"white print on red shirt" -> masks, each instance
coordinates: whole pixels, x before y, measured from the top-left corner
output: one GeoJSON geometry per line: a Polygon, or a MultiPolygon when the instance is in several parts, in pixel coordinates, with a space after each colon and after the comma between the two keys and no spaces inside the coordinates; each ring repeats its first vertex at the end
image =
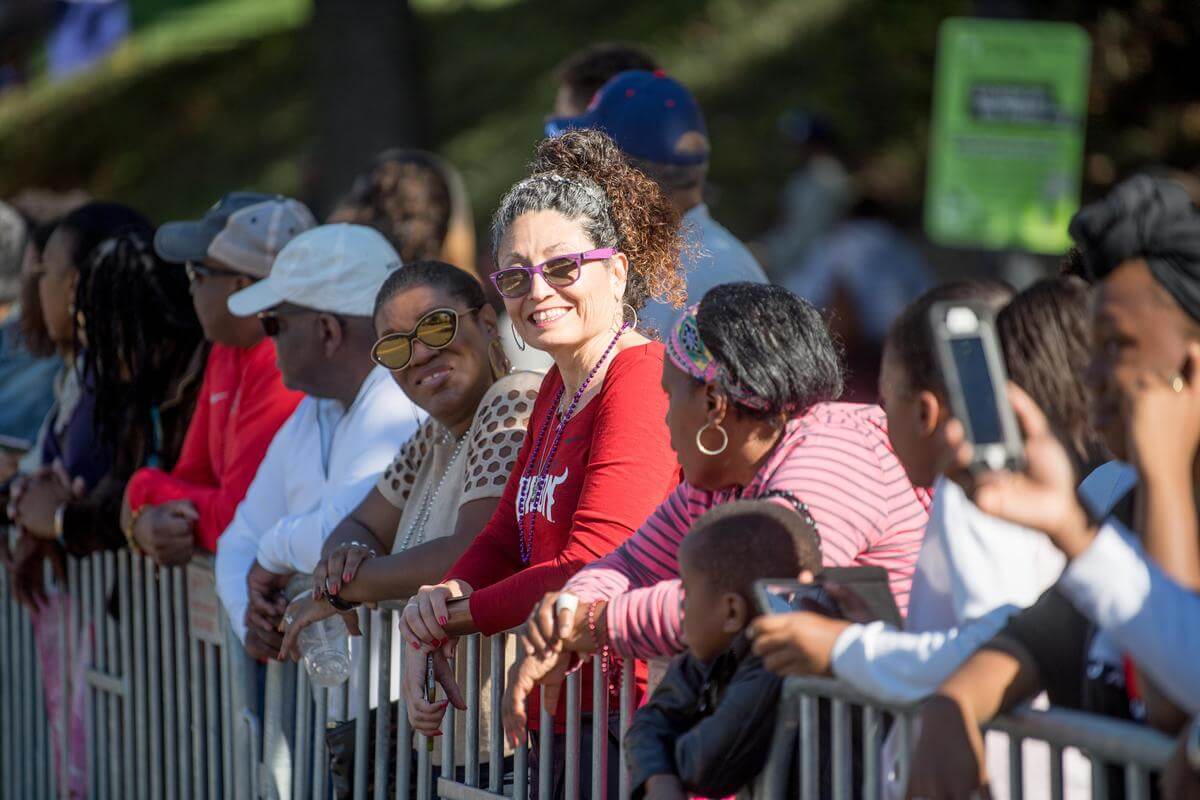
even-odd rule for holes
{"type": "MultiPolygon", "coordinates": [[[[557,488],[567,480],[569,475],[569,466],[560,476],[547,475],[538,510],[550,524],[554,522],[552,512],[555,500],[554,496],[557,488]]],[[[535,477],[522,477],[518,495],[524,497],[525,501],[522,508],[518,509],[519,516],[525,516],[534,501],[533,496],[536,492],[536,486],[535,477]]]]}

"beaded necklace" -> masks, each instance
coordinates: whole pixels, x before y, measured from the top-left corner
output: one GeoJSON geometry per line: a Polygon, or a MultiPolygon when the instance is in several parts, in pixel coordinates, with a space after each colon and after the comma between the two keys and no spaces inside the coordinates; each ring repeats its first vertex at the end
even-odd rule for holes
{"type": "Polygon", "coordinates": [[[565,384],[560,387],[540,427],[522,476],[517,500],[520,556],[523,563],[529,564],[531,560],[537,510],[540,506],[553,461],[565,429],[592,380],[606,361],[619,340],[631,326],[625,322],[621,327],[600,358],[574,395],[570,404],[560,418],[544,460],[540,459],[544,438],[565,394],[565,384]],[[536,476],[532,476],[539,459],[542,464],[536,476]]]}
{"type": "MultiPolygon", "coordinates": [[[[407,550],[416,535],[416,545],[424,539],[425,527],[431,515],[433,503],[451,471],[455,467],[456,461],[468,437],[465,433],[458,441],[450,456],[449,460],[436,484],[429,487],[424,494],[421,507],[417,515],[406,531],[404,538],[397,552],[407,550]]],[[[448,443],[451,435],[448,431],[443,444],[448,443]]]]}

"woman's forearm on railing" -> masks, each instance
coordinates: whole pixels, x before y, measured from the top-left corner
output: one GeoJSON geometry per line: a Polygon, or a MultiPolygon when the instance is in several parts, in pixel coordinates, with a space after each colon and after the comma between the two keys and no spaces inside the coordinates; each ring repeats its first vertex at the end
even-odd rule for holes
{"type": "Polygon", "coordinates": [[[423,586],[440,583],[470,545],[494,512],[498,500],[491,497],[467,503],[460,508],[454,533],[448,536],[438,536],[394,554],[372,558],[361,565],[355,578],[341,589],[339,596],[350,602],[377,602],[411,597],[423,586]]]}
{"type": "Polygon", "coordinates": [[[395,554],[370,558],[361,565],[354,579],[341,588],[339,595],[343,600],[357,603],[409,598],[423,586],[439,583],[466,546],[451,536],[437,539],[395,554]]]}

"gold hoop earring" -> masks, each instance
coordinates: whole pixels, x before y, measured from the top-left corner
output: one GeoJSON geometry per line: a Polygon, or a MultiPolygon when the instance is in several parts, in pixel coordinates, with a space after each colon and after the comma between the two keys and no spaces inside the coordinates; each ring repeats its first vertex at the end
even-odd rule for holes
{"type": "Polygon", "coordinates": [[[512,369],[511,363],[504,351],[502,343],[498,337],[493,339],[489,342],[488,349],[488,356],[494,379],[499,379],[511,373],[512,369]]]}
{"type": "Polygon", "coordinates": [[[525,342],[518,333],[514,322],[510,320],[510,328],[518,350],[524,352],[526,349],[526,344],[525,342]]]}
{"type": "Polygon", "coordinates": [[[708,422],[696,433],[696,445],[698,450],[703,454],[707,456],[716,456],[721,454],[728,448],[729,438],[727,433],[720,424],[708,422]],[[714,449],[707,448],[703,443],[702,439],[704,432],[711,428],[721,434],[722,441],[718,448],[714,449]]]}

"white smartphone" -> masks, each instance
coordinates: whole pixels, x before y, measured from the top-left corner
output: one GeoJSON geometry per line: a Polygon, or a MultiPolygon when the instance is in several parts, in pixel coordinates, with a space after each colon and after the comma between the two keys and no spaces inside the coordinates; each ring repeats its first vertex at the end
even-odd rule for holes
{"type": "Polygon", "coordinates": [[[1019,427],[1007,395],[1007,374],[995,331],[994,314],[986,306],[962,301],[937,303],[931,310],[931,322],[939,365],[953,415],[963,424],[967,438],[974,446],[973,471],[996,471],[1004,469],[1019,469],[1024,463],[1024,452],[1019,427]]]}

